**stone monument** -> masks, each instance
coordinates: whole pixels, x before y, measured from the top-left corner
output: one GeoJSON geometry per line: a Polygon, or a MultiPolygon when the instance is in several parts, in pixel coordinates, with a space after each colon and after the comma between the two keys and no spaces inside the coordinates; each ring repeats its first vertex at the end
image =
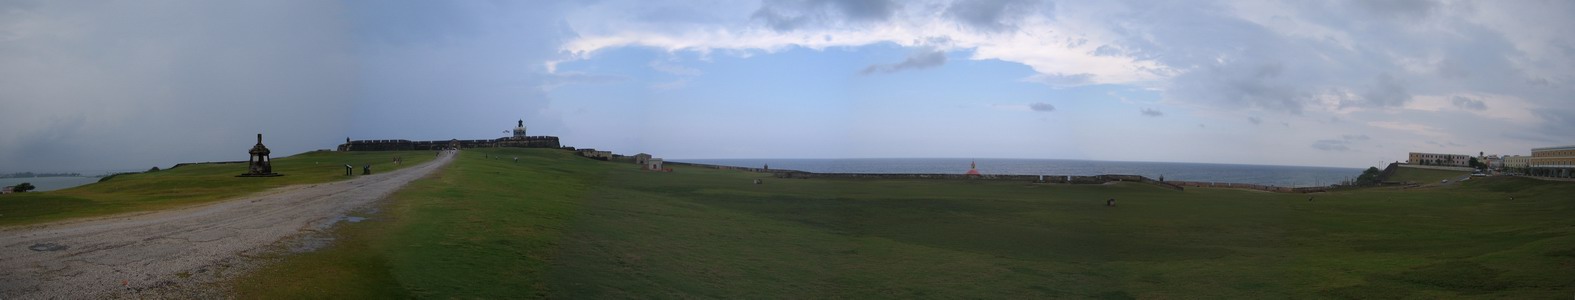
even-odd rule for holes
{"type": "Polygon", "coordinates": [[[282,174],[274,173],[271,167],[270,150],[262,144],[262,134],[258,133],[257,138],[258,142],[249,150],[248,172],[237,176],[238,177],[268,177],[283,176],[282,174]]]}

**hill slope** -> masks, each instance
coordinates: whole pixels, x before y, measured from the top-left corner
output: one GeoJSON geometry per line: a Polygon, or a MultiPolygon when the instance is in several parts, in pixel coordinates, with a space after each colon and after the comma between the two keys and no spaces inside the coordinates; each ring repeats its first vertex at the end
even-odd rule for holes
{"type": "Polygon", "coordinates": [[[1438,189],[1400,190],[1370,189],[1308,196],[1219,189],[1166,190],[1144,185],[1061,185],[974,181],[775,179],[762,174],[679,167],[673,173],[643,172],[632,165],[588,160],[563,151],[535,149],[467,149],[444,174],[414,183],[370,221],[344,226],[335,245],[321,251],[297,255],[237,283],[237,295],[257,297],[588,298],[661,297],[684,298],[1005,298],[1091,297],[1095,298],[1478,297],[1545,298],[1569,296],[1575,284],[1575,208],[1575,185],[1496,177],[1438,189]],[[1104,207],[1107,198],[1118,198],[1119,207],[1104,207]],[[520,163],[483,156],[521,157],[520,163]]]}
{"type": "Polygon", "coordinates": [[[110,180],[57,191],[11,194],[0,196],[0,226],[31,224],[75,218],[101,216],[122,213],[159,210],[212,202],[290,185],[317,183],[349,179],[344,173],[343,166],[350,163],[356,166],[356,174],[360,174],[360,167],[370,164],[374,172],[384,172],[432,160],[435,152],[421,151],[399,151],[395,152],[311,152],[273,159],[273,169],[285,177],[241,178],[234,176],[246,172],[246,164],[192,164],[150,173],[119,175],[110,180]],[[403,157],[403,164],[392,163],[394,157],[403,157]]]}

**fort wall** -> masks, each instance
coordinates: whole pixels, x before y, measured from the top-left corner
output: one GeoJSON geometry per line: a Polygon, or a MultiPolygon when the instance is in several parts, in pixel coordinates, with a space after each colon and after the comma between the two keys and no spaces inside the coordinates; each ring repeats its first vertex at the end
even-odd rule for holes
{"type": "Polygon", "coordinates": [[[354,140],[338,146],[337,151],[401,151],[424,150],[440,150],[452,147],[464,148],[486,148],[507,147],[530,148],[562,148],[558,137],[552,136],[528,136],[519,139],[511,138],[468,140],[456,140],[411,141],[402,139],[386,140],[354,140]]]}

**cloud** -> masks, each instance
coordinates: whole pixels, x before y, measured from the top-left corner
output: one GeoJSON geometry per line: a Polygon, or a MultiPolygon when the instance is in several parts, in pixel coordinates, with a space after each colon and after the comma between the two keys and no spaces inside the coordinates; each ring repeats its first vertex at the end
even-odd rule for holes
{"type": "MultiPolygon", "coordinates": [[[[671,22],[653,22],[635,19],[609,19],[604,16],[566,18],[565,23],[576,35],[559,45],[566,57],[546,63],[551,67],[568,61],[590,59],[602,50],[625,47],[647,47],[670,52],[692,52],[705,56],[714,53],[748,56],[799,48],[817,50],[887,44],[913,48],[929,48],[937,51],[970,53],[969,60],[999,60],[1019,63],[1031,67],[1035,73],[1078,79],[1074,84],[1150,83],[1167,75],[1169,68],[1154,61],[1131,55],[1094,55],[1095,49],[1116,43],[1116,38],[1101,30],[1085,30],[1083,22],[1059,22],[1043,8],[1015,19],[1015,29],[992,32],[980,31],[958,19],[935,13],[936,5],[902,2],[906,5],[871,4],[878,9],[856,10],[889,13],[860,13],[861,18],[849,18],[837,2],[815,1],[767,1],[745,22],[725,22],[702,24],[671,22]]],[[[718,19],[733,18],[726,13],[718,13],[718,19]]],[[[1105,49],[1122,48],[1118,44],[1105,49]]]]}
{"type": "Polygon", "coordinates": [[[1248,117],[1247,120],[1254,125],[1258,125],[1262,123],[1262,121],[1260,118],[1256,117],[1248,117]]]}
{"type": "Polygon", "coordinates": [[[1366,141],[1371,140],[1371,136],[1364,134],[1345,134],[1336,139],[1324,139],[1315,141],[1310,147],[1318,150],[1336,152],[1352,151],[1354,146],[1359,143],[1366,141]]]}
{"type": "Polygon", "coordinates": [[[760,8],[755,11],[752,17],[762,21],[775,30],[780,31],[791,31],[810,26],[828,23],[835,24],[847,22],[869,22],[884,21],[888,19],[901,7],[899,3],[888,0],[768,0],[763,2],[760,8]]]}
{"type": "Polygon", "coordinates": [[[1451,101],[1456,107],[1467,110],[1480,111],[1486,110],[1487,108],[1484,102],[1480,100],[1477,100],[1461,96],[1451,96],[1451,101]]]}
{"type": "Polygon", "coordinates": [[[1393,18],[1399,18],[1407,20],[1413,20],[1422,19],[1431,16],[1437,11],[1441,9],[1442,4],[1437,1],[1431,0],[1388,0],[1386,1],[1353,1],[1348,3],[1356,4],[1362,10],[1382,19],[1393,18]]]}
{"type": "Polygon", "coordinates": [[[1034,111],[1041,112],[1051,112],[1057,110],[1054,106],[1050,104],[1041,102],[1037,102],[1029,104],[1029,108],[1034,111]]]}
{"type": "Polygon", "coordinates": [[[1311,147],[1318,150],[1327,151],[1335,151],[1342,152],[1351,150],[1348,145],[1348,141],[1342,140],[1327,139],[1325,140],[1319,140],[1313,143],[1311,147]]]}
{"type": "Polygon", "coordinates": [[[1164,113],[1160,111],[1146,108],[1140,110],[1141,115],[1149,117],[1160,117],[1164,115],[1164,113]]]}
{"type": "Polygon", "coordinates": [[[868,66],[859,72],[865,75],[877,73],[889,73],[907,70],[913,70],[937,67],[945,64],[947,59],[944,51],[934,50],[924,50],[909,55],[904,61],[894,64],[877,64],[868,66]]]}
{"type": "Polygon", "coordinates": [[[1035,13],[1039,6],[1053,6],[1053,3],[1034,0],[965,0],[951,3],[944,13],[951,18],[978,29],[989,31],[998,31],[1015,29],[1018,20],[1030,14],[1035,13]]]}
{"type": "Polygon", "coordinates": [[[1411,100],[1412,96],[1406,89],[1399,80],[1386,73],[1378,76],[1374,83],[1362,94],[1362,98],[1365,102],[1357,104],[1375,107],[1396,107],[1404,105],[1406,102],[1411,100]]]}
{"type": "Polygon", "coordinates": [[[1086,73],[1072,74],[1061,74],[1035,74],[1023,79],[1022,81],[1039,83],[1059,88],[1070,87],[1074,87],[1088,84],[1093,82],[1094,75],[1086,73]]]}

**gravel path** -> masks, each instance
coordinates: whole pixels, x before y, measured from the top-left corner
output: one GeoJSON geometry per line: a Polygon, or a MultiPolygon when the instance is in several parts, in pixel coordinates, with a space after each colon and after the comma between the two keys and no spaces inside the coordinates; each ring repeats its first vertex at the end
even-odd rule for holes
{"type": "Polygon", "coordinates": [[[193,297],[209,298],[216,289],[213,282],[245,271],[249,257],[277,253],[280,249],[302,245],[303,241],[342,220],[353,210],[364,209],[410,182],[431,173],[450,162],[454,153],[449,152],[431,162],[388,173],[371,175],[338,182],[277,188],[255,195],[196,207],[11,228],[0,230],[0,299],[193,297]]]}

